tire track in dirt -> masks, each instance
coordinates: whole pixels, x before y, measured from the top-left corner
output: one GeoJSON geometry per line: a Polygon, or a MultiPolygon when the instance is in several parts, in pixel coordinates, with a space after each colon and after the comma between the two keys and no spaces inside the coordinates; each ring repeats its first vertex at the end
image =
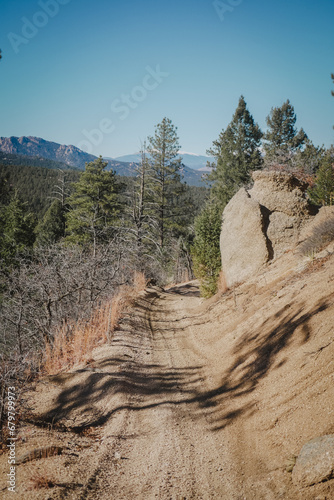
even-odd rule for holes
{"type": "Polygon", "coordinates": [[[135,363],[145,367],[143,385],[129,393],[127,414],[122,432],[126,436],[134,436],[133,439],[118,440],[110,451],[106,450],[101,460],[100,468],[94,472],[95,485],[93,489],[86,488],[83,498],[114,498],[128,500],[135,498],[144,500],[157,499],[234,499],[241,498],[232,491],[232,474],[231,465],[227,460],[224,442],[211,431],[205,416],[199,415],[197,400],[203,390],[203,375],[200,360],[191,352],[184,338],[182,311],[178,311],[179,296],[171,293],[157,292],[151,295],[149,305],[145,303],[145,311],[143,315],[145,326],[141,331],[141,342],[145,348],[137,352],[135,363]],[[115,449],[119,459],[115,460],[115,449]]]}

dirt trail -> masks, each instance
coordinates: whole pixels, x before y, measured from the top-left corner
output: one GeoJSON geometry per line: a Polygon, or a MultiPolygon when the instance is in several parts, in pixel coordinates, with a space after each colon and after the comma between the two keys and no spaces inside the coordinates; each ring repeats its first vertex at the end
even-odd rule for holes
{"type": "Polygon", "coordinates": [[[117,447],[103,457],[103,466],[99,469],[93,490],[86,498],[96,498],[96,489],[100,498],[132,499],[171,498],[175,499],[198,498],[238,498],[233,491],[233,470],[224,440],[212,433],[210,422],[205,413],[200,411],[202,395],[206,395],[205,375],[200,354],[191,349],[184,330],[187,320],[183,303],[192,304],[200,300],[196,297],[198,291],[189,285],[177,289],[177,293],[151,291],[145,310],[140,345],[134,345],[132,324],[127,338],[123,333],[119,339],[119,345],[129,349],[128,355],[134,357],[128,364],[129,376],[124,378],[128,386],[129,408],[124,416],[122,437],[117,447]]]}
{"type": "MultiPolygon", "coordinates": [[[[284,500],[334,499],[334,480],[301,490],[294,486],[285,466],[287,460],[298,453],[306,441],[318,436],[334,432],[334,333],[333,328],[334,254],[307,266],[298,258],[288,255],[254,280],[209,301],[201,300],[195,283],[184,284],[168,290],[148,289],[137,301],[130,314],[123,320],[110,345],[95,348],[89,363],[41,381],[25,396],[24,404],[31,421],[22,422],[18,449],[22,454],[38,446],[59,445],[65,447],[62,455],[22,464],[18,468],[17,498],[45,499],[49,498],[137,500],[161,499],[284,500]],[[33,477],[52,477],[52,488],[28,489],[33,477]]],[[[6,463],[0,461],[1,473],[6,471],[6,463]]]]}

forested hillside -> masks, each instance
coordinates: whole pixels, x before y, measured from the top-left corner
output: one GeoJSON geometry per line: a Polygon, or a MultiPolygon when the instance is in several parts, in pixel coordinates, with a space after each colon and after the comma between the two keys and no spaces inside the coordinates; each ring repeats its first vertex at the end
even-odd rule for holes
{"type": "Polygon", "coordinates": [[[41,167],[51,169],[78,170],[74,167],[72,167],[65,163],[58,161],[56,161],[38,156],[29,156],[20,154],[16,154],[6,153],[0,150],[0,165],[9,165],[41,167]]]}
{"type": "Polygon", "coordinates": [[[75,324],[89,320],[98,308],[110,303],[123,287],[136,287],[141,275],[141,283],[151,282],[163,284],[169,281],[179,282],[193,277],[191,254],[191,246],[194,236],[194,221],[207,199],[208,189],[188,186],[181,182],[181,162],[177,155],[179,147],[177,132],[171,120],[165,118],[156,128],[153,136],[147,139],[147,149],[152,157],[148,161],[144,147],[140,164],[136,165],[135,176],[129,178],[117,176],[101,157],[87,164],[84,172],[63,169],[51,163],[46,166],[54,168],[37,167],[34,158],[29,165],[15,165],[19,158],[6,154],[6,165],[0,165],[1,192],[0,205],[0,286],[1,298],[0,319],[1,329],[0,340],[4,379],[10,375],[12,369],[22,372],[29,366],[35,370],[40,362],[45,363],[47,349],[53,350],[66,320],[66,337],[75,324]],[[9,356],[16,351],[19,359],[26,360],[18,367],[9,356]]]}
{"type": "MultiPolygon", "coordinates": [[[[60,183],[65,182],[69,191],[74,182],[78,181],[82,172],[78,170],[72,170],[66,165],[48,160],[38,158],[43,166],[36,166],[36,159],[17,155],[12,155],[4,154],[4,158],[0,158],[0,174],[1,196],[5,196],[5,193],[13,195],[16,191],[21,201],[25,204],[27,211],[32,211],[36,215],[38,219],[42,218],[54,199],[56,198],[60,183]]],[[[199,212],[208,194],[208,188],[204,187],[190,186],[185,187],[185,191],[190,197],[195,208],[194,216],[199,212]]],[[[119,181],[123,186],[126,191],[131,191],[136,182],[135,177],[117,176],[119,181]]],[[[4,199],[0,200],[3,204],[4,199]]]]}
{"type": "MultiPolygon", "coordinates": [[[[1,192],[2,196],[12,197],[16,194],[25,205],[27,212],[32,211],[38,219],[42,218],[56,196],[57,185],[64,176],[68,186],[79,179],[80,171],[68,170],[59,171],[54,168],[46,167],[38,167],[34,162],[29,166],[29,162],[22,164],[3,164],[3,160],[0,160],[0,174],[1,192]]],[[[4,203],[3,199],[0,203],[4,203]]]]}

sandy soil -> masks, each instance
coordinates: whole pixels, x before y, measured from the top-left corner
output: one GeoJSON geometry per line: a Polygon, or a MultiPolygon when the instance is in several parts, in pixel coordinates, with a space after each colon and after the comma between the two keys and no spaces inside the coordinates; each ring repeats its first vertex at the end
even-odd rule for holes
{"type": "MultiPolygon", "coordinates": [[[[89,363],[37,382],[23,397],[17,456],[40,446],[59,445],[65,447],[62,455],[28,462],[17,466],[17,499],[87,499],[148,500],[152,499],[303,500],[329,500],[334,498],[334,479],[302,490],[294,486],[285,465],[312,438],[334,432],[334,333],[333,328],[334,254],[310,261],[290,252],[253,280],[208,301],[201,299],[195,282],[181,285],[168,290],[148,289],[138,300],[109,345],[96,348],[89,363]],[[50,488],[31,489],[42,478],[50,478],[50,488]]],[[[4,454],[0,459],[1,478],[5,478],[8,466],[4,454]]],[[[3,481],[0,486],[4,499],[10,496],[3,481]]]]}

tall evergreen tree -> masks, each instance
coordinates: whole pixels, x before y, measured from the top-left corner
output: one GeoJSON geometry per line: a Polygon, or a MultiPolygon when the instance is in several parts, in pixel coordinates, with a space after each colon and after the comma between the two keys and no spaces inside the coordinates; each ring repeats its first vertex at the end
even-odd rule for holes
{"type": "Polygon", "coordinates": [[[35,235],[34,231],[36,224],[36,219],[34,215],[26,212],[26,208],[16,195],[10,200],[9,205],[0,207],[0,258],[6,266],[10,263],[17,253],[22,251],[27,247],[32,247],[35,240],[35,235]]]}
{"type": "Polygon", "coordinates": [[[70,191],[69,187],[68,172],[58,168],[58,179],[54,186],[52,193],[53,202],[36,228],[36,244],[46,246],[57,242],[65,237],[66,223],[66,215],[69,208],[67,201],[70,191]]]}
{"type": "Polygon", "coordinates": [[[55,199],[41,221],[38,225],[36,229],[36,243],[40,245],[45,246],[55,243],[64,237],[65,235],[66,211],[60,200],[55,199]]]}
{"type": "Polygon", "coordinates": [[[326,153],[322,161],[319,169],[316,176],[315,181],[315,185],[309,192],[312,201],[319,205],[334,205],[334,147],[332,146],[326,153]]]}
{"type": "Polygon", "coordinates": [[[298,150],[294,158],[293,157],[292,165],[294,165],[297,171],[304,175],[306,178],[312,176],[316,173],[320,166],[326,152],[325,146],[315,146],[310,139],[306,139],[304,149],[298,150]]]}
{"type": "Polygon", "coordinates": [[[180,148],[179,141],[177,134],[177,129],[173,124],[171,120],[167,118],[163,118],[162,122],[155,127],[155,135],[148,138],[149,144],[147,149],[150,156],[150,176],[152,184],[151,217],[157,230],[157,240],[160,250],[164,250],[166,243],[166,236],[177,225],[177,221],[181,214],[181,209],[177,202],[177,198],[183,193],[184,189],[180,181],[181,158],[177,155],[180,148]]]}
{"type": "Polygon", "coordinates": [[[211,163],[212,171],[208,176],[208,180],[213,181],[212,194],[223,208],[229,200],[241,185],[249,182],[251,171],[261,168],[263,164],[260,149],[261,139],[263,135],[259,127],[255,122],[247,107],[244,97],[241,96],[236,110],[230,123],[225,130],[222,131],[218,139],[213,142],[213,146],[207,153],[215,157],[215,162],[211,163]]]}
{"type": "Polygon", "coordinates": [[[194,267],[194,274],[199,279],[201,292],[203,296],[208,297],[216,293],[218,284],[218,279],[221,268],[220,243],[221,223],[222,223],[221,214],[221,209],[218,204],[210,201],[204,208],[200,214],[195,220],[195,240],[192,249],[192,255],[194,267]]]}
{"type": "Polygon", "coordinates": [[[6,175],[1,174],[0,179],[0,207],[3,206],[7,205],[10,201],[10,185],[8,181],[8,174],[6,175]]]}
{"type": "Polygon", "coordinates": [[[94,256],[98,242],[106,242],[112,236],[120,210],[119,194],[120,186],[117,184],[114,172],[105,170],[109,163],[103,161],[102,156],[94,161],[86,164],[85,172],[82,173],[80,179],[74,186],[74,190],[68,200],[68,203],[70,208],[67,215],[67,225],[66,232],[68,241],[76,243],[91,243],[93,247],[94,256]]]}
{"type": "Polygon", "coordinates": [[[302,128],[297,132],[295,125],[297,119],[294,108],[288,99],[281,107],[272,108],[270,113],[266,120],[268,129],[264,136],[265,162],[266,166],[287,166],[291,165],[295,154],[304,144],[307,138],[306,134],[302,128]]]}

